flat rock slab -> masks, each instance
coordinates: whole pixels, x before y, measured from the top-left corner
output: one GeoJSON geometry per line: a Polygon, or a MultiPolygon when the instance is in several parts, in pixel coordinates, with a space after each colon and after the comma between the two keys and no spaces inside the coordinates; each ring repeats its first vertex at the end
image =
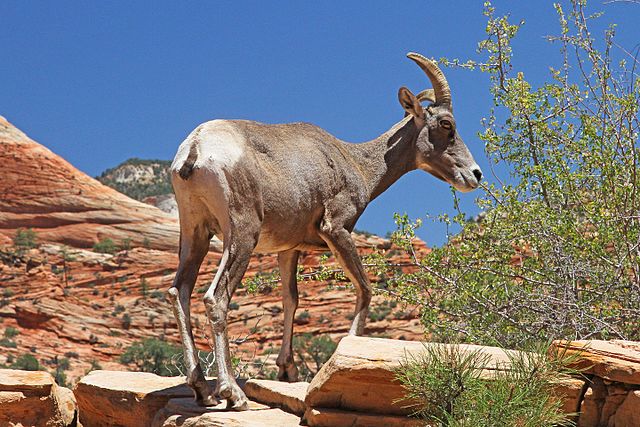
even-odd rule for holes
{"type": "MultiPolygon", "coordinates": [[[[185,383],[185,377],[162,377],[151,373],[96,370],[90,373],[79,381],[74,390],[77,400],[80,413],[80,420],[84,427],[104,427],[109,426],[136,427],[150,425],[157,412],[165,406],[170,399],[182,397],[193,399],[193,393],[185,383]]],[[[215,388],[215,382],[211,380],[211,387],[215,388]]]]}
{"type": "Polygon", "coordinates": [[[70,390],[57,385],[49,373],[42,371],[26,371],[7,369],[0,371],[0,426],[7,426],[21,425],[26,426],[45,425],[49,427],[67,426],[72,424],[77,418],[77,409],[75,400],[70,390]]]}
{"type": "Polygon", "coordinates": [[[569,354],[578,354],[580,357],[573,367],[583,370],[585,374],[591,374],[607,380],[636,385],[640,385],[640,342],[616,340],[609,341],[597,340],[583,340],[579,341],[554,341],[551,348],[557,351],[565,351],[569,354]]]}
{"type": "MultiPolygon", "coordinates": [[[[163,409],[165,409],[172,412],[190,416],[197,415],[201,415],[207,413],[236,412],[227,408],[227,402],[223,399],[217,406],[207,406],[205,407],[197,405],[193,398],[172,398],[163,409]]],[[[248,411],[256,411],[270,409],[270,407],[264,404],[250,400],[248,406],[248,411]]]]}
{"type": "Polygon", "coordinates": [[[151,425],[153,427],[232,427],[252,427],[275,426],[287,427],[300,425],[300,417],[286,412],[280,409],[272,409],[267,406],[253,401],[249,401],[249,410],[238,412],[227,410],[224,401],[221,405],[214,407],[198,407],[191,398],[176,398],[169,401],[166,406],[158,412],[151,425]]]}
{"type": "MultiPolygon", "coordinates": [[[[411,413],[411,409],[398,402],[404,395],[404,388],[395,378],[394,370],[404,361],[424,351],[426,343],[375,338],[348,336],[341,340],[335,352],[310,383],[305,402],[308,408],[340,409],[365,413],[383,413],[389,415],[406,415],[411,413]]],[[[498,369],[506,369],[509,365],[508,351],[499,348],[470,345],[459,345],[462,352],[477,351],[489,355],[490,359],[483,374],[489,377],[498,369]]]]}
{"type": "Polygon", "coordinates": [[[53,377],[47,372],[43,371],[28,371],[9,369],[2,369],[0,372],[0,390],[5,391],[24,392],[36,396],[45,396],[49,395],[54,383],[53,377]]]}
{"type": "Polygon", "coordinates": [[[295,414],[301,416],[305,413],[306,407],[304,400],[310,383],[304,382],[289,383],[277,381],[250,379],[245,383],[244,390],[248,398],[273,407],[278,407],[295,414]]]}

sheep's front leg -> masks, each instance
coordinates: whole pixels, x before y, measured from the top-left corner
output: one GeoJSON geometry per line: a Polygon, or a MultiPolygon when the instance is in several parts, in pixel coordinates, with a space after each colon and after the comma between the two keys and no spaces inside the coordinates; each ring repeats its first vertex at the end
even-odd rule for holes
{"type": "Polygon", "coordinates": [[[298,297],[297,282],[296,278],[298,257],[300,252],[296,250],[291,250],[279,253],[279,264],[282,286],[284,324],[282,344],[276,363],[279,369],[278,376],[278,380],[282,381],[293,382],[298,381],[298,371],[294,362],[292,346],[293,332],[293,325],[295,314],[298,304],[298,297]]]}
{"type": "Polygon", "coordinates": [[[347,276],[353,284],[356,290],[356,300],[355,315],[349,333],[351,335],[362,335],[364,331],[368,310],[372,295],[370,282],[359,257],[354,243],[349,232],[341,226],[336,227],[329,221],[325,218],[320,227],[320,236],[327,244],[344,270],[347,276]]]}

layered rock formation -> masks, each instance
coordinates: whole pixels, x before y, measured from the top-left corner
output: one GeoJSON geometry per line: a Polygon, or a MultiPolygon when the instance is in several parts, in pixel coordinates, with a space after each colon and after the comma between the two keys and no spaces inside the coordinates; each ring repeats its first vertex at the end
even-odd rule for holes
{"type": "MultiPolygon", "coordinates": [[[[14,328],[18,333],[12,340],[16,347],[4,348],[0,355],[0,365],[27,352],[33,354],[45,366],[57,357],[68,357],[71,365],[66,377],[73,383],[97,362],[105,369],[128,370],[134,367],[121,364],[118,357],[133,343],[146,338],[161,338],[179,347],[180,343],[170,305],[165,299],[165,293],[172,282],[177,264],[176,253],[139,248],[110,255],[75,249],[62,250],[59,245],[47,244],[17,257],[9,256],[9,247],[5,263],[0,261],[0,337],[6,328],[14,328]]],[[[272,369],[282,335],[282,316],[280,291],[269,288],[257,293],[252,293],[243,288],[236,291],[229,314],[229,333],[232,338],[244,338],[233,345],[233,351],[249,363],[257,357],[266,359],[266,369],[272,369]]],[[[336,340],[348,333],[355,302],[354,291],[337,281],[330,289],[325,282],[307,281],[300,285],[299,320],[295,326],[295,334],[327,335],[336,340]]],[[[368,322],[367,333],[406,339],[420,339],[423,335],[416,307],[391,307],[381,294],[373,298],[372,309],[380,307],[390,311],[385,318],[368,322]]],[[[198,348],[210,351],[209,332],[202,296],[215,274],[220,255],[212,251],[205,259],[192,299],[193,320],[198,348]]],[[[259,272],[271,272],[277,268],[277,257],[270,255],[252,257],[246,279],[253,277],[259,272]]],[[[317,254],[308,254],[300,259],[306,273],[320,263],[317,254]]],[[[369,245],[376,245],[374,238],[369,238],[369,245]]]]}
{"type": "Polygon", "coordinates": [[[176,249],[178,240],[178,225],[174,218],[147,204],[133,200],[102,184],[78,170],[66,161],[43,146],[32,140],[2,117],[0,117],[0,161],[4,167],[0,181],[0,234],[11,238],[18,228],[33,228],[43,241],[56,242],[76,247],[92,247],[94,243],[109,237],[117,243],[128,240],[135,245],[159,249],[176,249]]]}

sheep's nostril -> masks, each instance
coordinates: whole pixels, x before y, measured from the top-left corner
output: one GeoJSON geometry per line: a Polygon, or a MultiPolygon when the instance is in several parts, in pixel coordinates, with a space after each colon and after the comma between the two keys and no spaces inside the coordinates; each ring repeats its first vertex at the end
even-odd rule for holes
{"type": "Polygon", "coordinates": [[[473,173],[473,174],[479,183],[481,181],[483,174],[482,176],[482,171],[478,168],[477,168],[472,171],[473,173]]]}

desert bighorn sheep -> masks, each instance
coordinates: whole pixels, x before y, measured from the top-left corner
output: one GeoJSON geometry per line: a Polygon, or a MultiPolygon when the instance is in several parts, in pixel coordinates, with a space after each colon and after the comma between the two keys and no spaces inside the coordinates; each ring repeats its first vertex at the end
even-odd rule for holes
{"type": "Polygon", "coordinates": [[[228,407],[237,410],[247,410],[247,398],[232,376],[227,331],[227,313],[230,300],[248,265],[252,252],[278,252],[284,311],[283,343],[277,361],[280,380],[296,381],[298,373],[293,361],[292,336],[294,316],[298,303],[296,271],[300,251],[330,248],[355,287],[357,296],[355,314],[349,334],[363,334],[371,293],[370,283],[349,233],[368,204],[403,175],[411,170],[422,169],[462,191],[470,191],[478,187],[482,173],[456,130],[449,85],[436,63],[414,52],[407,56],[417,63],[431,81],[434,89],[421,92],[417,97],[406,87],[399,88],[399,100],[406,113],[405,118],[375,140],[359,144],[345,143],[313,124],[299,123],[271,125],[239,120],[215,120],[199,125],[180,146],[171,167],[172,181],[179,210],[180,230],[179,264],[173,285],[168,291],[184,349],[188,385],[192,388],[200,405],[216,405],[219,397],[226,399],[228,407]],[[216,390],[212,393],[197,359],[190,321],[190,298],[200,266],[209,248],[209,240],[215,235],[223,239],[223,253],[217,273],[204,297],[207,315],[213,332],[218,373],[216,390]],[[421,101],[430,101],[427,107],[421,106],[421,101]]]}

